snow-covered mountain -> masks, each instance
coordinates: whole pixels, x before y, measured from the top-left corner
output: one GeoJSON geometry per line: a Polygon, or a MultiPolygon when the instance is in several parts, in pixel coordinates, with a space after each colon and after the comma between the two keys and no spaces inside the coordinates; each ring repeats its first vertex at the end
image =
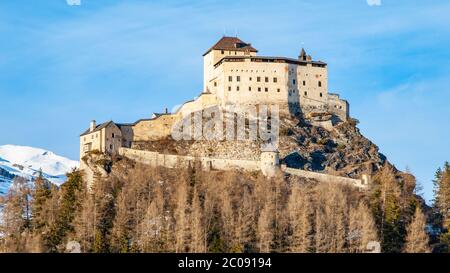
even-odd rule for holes
{"type": "Polygon", "coordinates": [[[59,185],[65,182],[66,178],[66,173],[79,166],[79,162],[68,159],[57,155],[52,152],[42,149],[24,146],[4,145],[0,147],[0,195],[5,194],[8,190],[15,176],[20,176],[31,180],[39,175],[39,171],[41,170],[44,177],[52,183],[59,185]]]}

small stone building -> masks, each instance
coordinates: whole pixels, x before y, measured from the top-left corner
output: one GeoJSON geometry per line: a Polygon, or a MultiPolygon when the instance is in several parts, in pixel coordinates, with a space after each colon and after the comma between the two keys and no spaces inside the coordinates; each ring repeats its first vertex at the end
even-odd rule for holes
{"type": "Polygon", "coordinates": [[[119,148],[123,146],[122,129],[121,131],[120,125],[116,124],[112,121],[110,121],[97,125],[95,120],[90,122],[90,127],[84,133],[80,135],[80,158],[81,158],[88,153],[93,151],[97,151],[103,153],[112,155],[117,153],[119,148]]]}

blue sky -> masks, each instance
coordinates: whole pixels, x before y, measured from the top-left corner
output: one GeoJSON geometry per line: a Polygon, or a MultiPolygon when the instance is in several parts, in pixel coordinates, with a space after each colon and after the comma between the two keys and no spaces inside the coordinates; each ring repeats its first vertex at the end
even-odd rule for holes
{"type": "Polygon", "coordinates": [[[315,59],[326,61],[329,65],[329,91],[339,93],[351,103],[351,115],[360,120],[361,132],[380,147],[380,151],[401,170],[409,168],[423,186],[426,199],[432,198],[432,179],[437,168],[450,158],[450,128],[448,120],[450,116],[450,5],[449,1],[382,0],[380,6],[369,6],[366,0],[337,1],[333,0],[243,1],[153,1],[81,0],[81,6],[68,6],[65,0],[18,0],[10,1],[2,0],[0,4],[0,144],[14,144],[41,147],[74,159],[78,158],[78,136],[93,118],[99,121],[112,119],[118,122],[130,122],[174,106],[199,94],[202,87],[202,53],[224,34],[237,35],[257,48],[261,55],[296,57],[303,45],[315,59]]]}

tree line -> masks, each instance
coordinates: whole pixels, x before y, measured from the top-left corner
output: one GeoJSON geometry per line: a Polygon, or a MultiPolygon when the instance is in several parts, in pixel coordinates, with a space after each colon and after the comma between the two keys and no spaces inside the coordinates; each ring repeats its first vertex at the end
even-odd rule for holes
{"type": "Polygon", "coordinates": [[[436,176],[436,196],[435,205],[430,211],[417,195],[416,181],[412,175],[395,171],[391,166],[387,165],[373,177],[370,189],[363,191],[338,183],[320,183],[279,173],[274,178],[267,178],[256,172],[220,171],[204,172],[197,166],[177,170],[151,167],[124,160],[116,162],[108,178],[96,177],[93,188],[88,188],[79,169],[68,174],[67,182],[60,187],[53,185],[41,177],[37,178],[32,187],[26,179],[16,178],[8,194],[1,201],[3,205],[0,227],[0,252],[65,252],[68,241],[75,241],[80,244],[82,252],[105,253],[170,252],[297,252],[332,253],[361,253],[371,251],[369,243],[380,242],[382,252],[415,252],[448,251],[449,240],[450,170],[448,163],[436,176]],[[437,236],[430,236],[430,229],[439,231],[437,236]]]}

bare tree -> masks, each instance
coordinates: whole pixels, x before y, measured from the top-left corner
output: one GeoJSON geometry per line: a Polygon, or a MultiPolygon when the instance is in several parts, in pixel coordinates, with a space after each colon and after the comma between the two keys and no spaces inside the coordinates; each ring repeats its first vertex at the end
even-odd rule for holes
{"type": "Polygon", "coordinates": [[[377,233],[375,223],[373,219],[372,215],[368,207],[363,203],[361,201],[357,207],[351,207],[349,214],[349,229],[347,238],[348,240],[348,244],[349,252],[354,253],[362,253],[366,251],[367,246],[369,242],[373,241],[377,241],[377,233]]]}
{"type": "Polygon", "coordinates": [[[312,239],[312,221],[313,209],[310,194],[305,188],[296,183],[292,188],[292,192],[289,199],[288,209],[289,217],[289,224],[291,232],[290,240],[290,244],[289,251],[296,253],[305,253],[311,251],[312,239]]]}
{"type": "Polygon", "coordinates": [[[426,220],[424,215],[419,207],[417,207],[412,221],[408,227],[407,230],[406,244],[405,245],[404,252],[411,253],[429,253],[430,251],[429,242],[429,238],[425,230],[426,228],[426,220]]]}

